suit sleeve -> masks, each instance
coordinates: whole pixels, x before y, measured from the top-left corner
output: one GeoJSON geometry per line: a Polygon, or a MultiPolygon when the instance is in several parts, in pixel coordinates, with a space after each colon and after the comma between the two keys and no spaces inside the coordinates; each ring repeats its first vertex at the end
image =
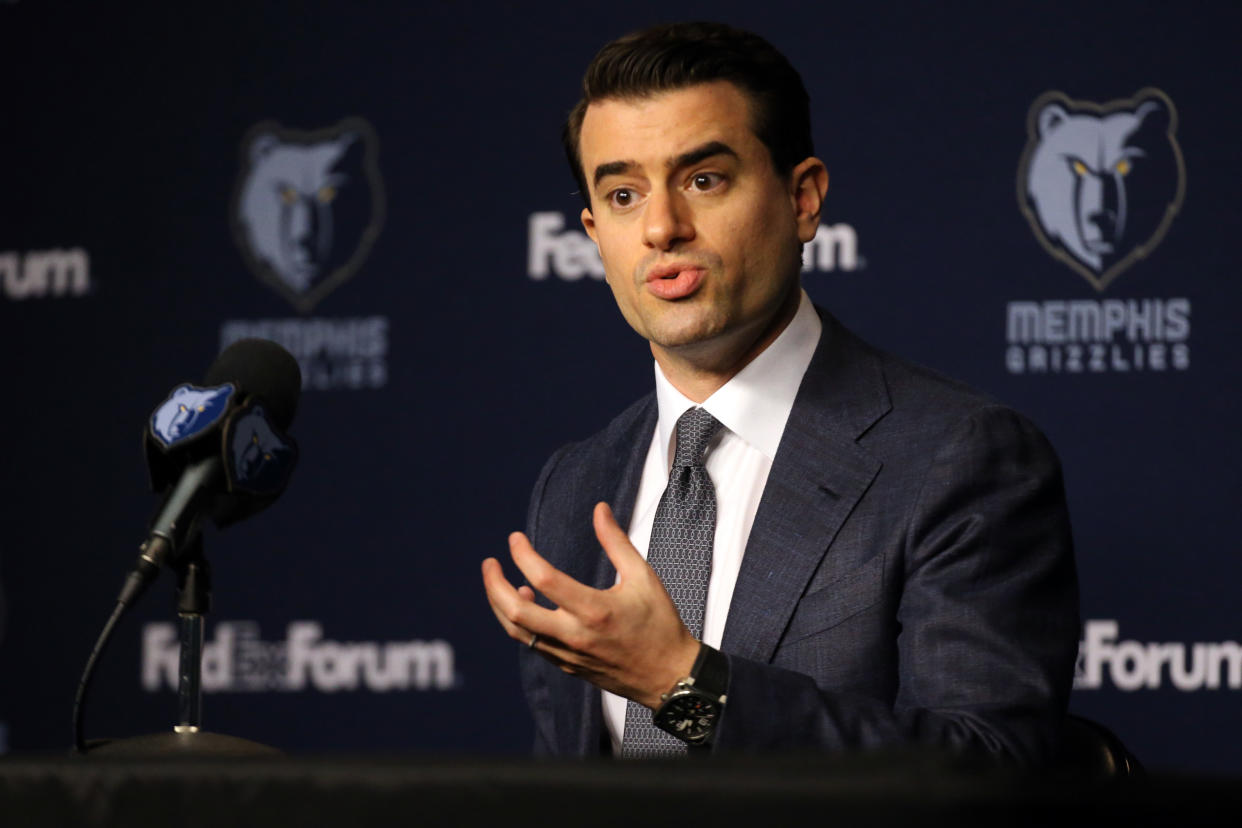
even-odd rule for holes
{"type": "MultiPolygon", "coordinates": [[[[553,704],[549,687],[536,668],[536,656],[524,647],[519,647],[519,669],[524,693],[531,711],[535,729],[532,753],[537,756],[547,756],[555,753],[553,704]]],[[[565,446],[553,454],[545,464],[532,491],[527,518],[526,533],[537,549],[540,545],[538,520],[545,490],[554,471],[571,446],[565,446]]]]}
{"type": "Polygon", "coordinates": [[[989,754],[1032,766],[1051,757],[1071,684],[1079,628],[1077,582],[1061,471],[1052,447],[1032,424],[1007,408],[989,405],[968,415],[945,435],[906,514],[891,517],[904,523],[900,598],[896,603],[898,688],[891,701],[824,690],[808,675],[730,655],[729,699],[712,747],[717,751],[743,750],[872,748],[901,744],[924,744],[989,754]]]}

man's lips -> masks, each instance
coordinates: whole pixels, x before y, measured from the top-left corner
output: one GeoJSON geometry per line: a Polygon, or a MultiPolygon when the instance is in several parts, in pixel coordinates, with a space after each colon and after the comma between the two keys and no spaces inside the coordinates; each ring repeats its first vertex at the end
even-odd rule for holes
{"type": "Polygon", "coordinates": [[[646,284],[649,292],[660,299],[671,300],[684,298],[694,293],[698,288],[706,274],[706,268],[690,264],[673,264],[654,267],[647,273],[646,284]]]}

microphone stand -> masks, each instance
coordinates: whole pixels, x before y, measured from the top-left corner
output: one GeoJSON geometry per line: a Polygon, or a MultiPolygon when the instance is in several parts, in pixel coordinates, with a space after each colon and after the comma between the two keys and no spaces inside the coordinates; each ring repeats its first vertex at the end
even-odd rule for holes
{"type": "Polygon", "coordinates": [[[178,722],[171,731],[115,740],[94,740],[89,746],[89,755],[128,756],[174,755],[210,756],[253,756],[280,755],[280,751],[275,748],[245,739],[202,730],[202,663],[205,617],[210,608],[210,567],[203,554],[202,535],[197,533],[172,564],[177,574],[177,607],[179,630],[178,722]]]}
{"type": "Polygon", "coordinates": [[[177,579],[177,606],[179,629],[179,669],[178,700],[179,722],[174,728],[174,732],[180,734],[195,734],[201,732],[202,718],[202,697],[201,674],[204,628],[204,617],[210,609],[210,566],[202,554],[201,538],[194,546],[191,553],[176,565],[177,579]]]}

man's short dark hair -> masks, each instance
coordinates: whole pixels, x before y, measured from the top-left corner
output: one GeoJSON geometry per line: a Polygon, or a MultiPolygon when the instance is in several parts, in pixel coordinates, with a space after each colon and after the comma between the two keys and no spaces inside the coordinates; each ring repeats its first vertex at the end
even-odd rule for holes
{"type": "Polygon", "coordinates": [[[590,208],[590,192],[580,156],[579,140],[585,112],[590,104],[605,99],[635,99],[713,81],[729,81],[749,96],[752,112],[752,130],[768,150],[777,173],[785,175],[806,158],[814,154],[811,133],[809,99],[800,75],[780,52],[760,36],[719,23],[693,22],[658,25],[626,35],[605,45],[592,60],[583,78],[582,96],[569,115],[562,136],[566,156],[586,206],[590,208]]]}

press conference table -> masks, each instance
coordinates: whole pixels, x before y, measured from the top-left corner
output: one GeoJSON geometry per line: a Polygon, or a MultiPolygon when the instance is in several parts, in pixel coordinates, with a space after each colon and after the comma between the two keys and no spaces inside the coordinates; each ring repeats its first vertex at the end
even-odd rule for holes
{"type": "Polygon", "coordinates": [[[1044,825],[1236,825],[1242,813],[1242,779],[1152,775],[1141,782],[1090,782],[1060,774],[1028,775],[937,755],[902,751],[839,757],[787,756],[638,762],[412,757],[131,758],[98,756],[14,755],[0,758],[0,826],[417,825],[579,825],[635,828],[676,823],[687,826],[824,824],[833,826],[1044,825]]]}

